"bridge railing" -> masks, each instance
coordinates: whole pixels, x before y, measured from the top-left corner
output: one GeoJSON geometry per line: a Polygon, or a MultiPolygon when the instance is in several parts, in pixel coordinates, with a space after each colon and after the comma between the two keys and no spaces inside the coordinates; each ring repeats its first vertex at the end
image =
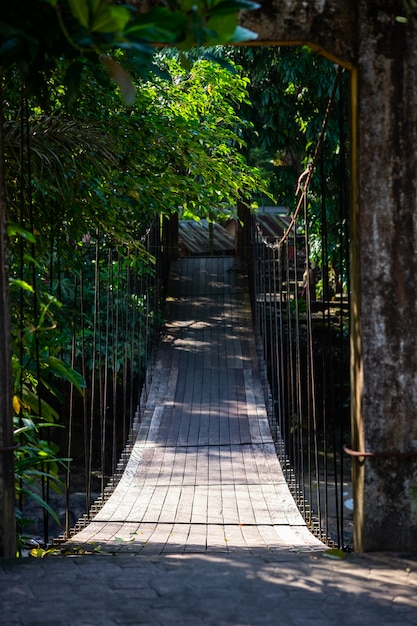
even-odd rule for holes
{"type": "MultiPolygon", "coordinates": [[[[57,301],[49,329],[33,332],[43,338],[31,352],[32,370],[39,373],[40,382],[34,390],[40,396],[35,404],[33,420],[37,423],[47,414],[54,418],[59,428],[44,428],[45,449],[53,450],[58,459],[61,494],[54,490],[56,482],[48,477],[48,470],[31,489],[34,497],[21,497],[19,516],[22,526],[21,534],[38,538],[44,545],[59,535],[68,536],[76,525],[88,521],[106,499],[121,475],[128,457],[128,447],[138,428],[150,381],[152,357],[161,320],[161,306],[167,263],[162,251],[160,218],[156,217],[138,239],[137,245],[116,248],[108,234],[89,233],[75,245],[70,259],[62,257],[63,242],[52,242],[48,259],[43,259],[44,266],[49,268],[48,289],[57,301]],[[56,374],[64,374],[57,379],[41,374],[50,363],[55,363],[56,374]],[[39,499],[43,500],[59,518],[59,523],[48,509],[39,507],[39,499]],[[59,353],[52,357],[54,340],[60,345],[59,353]],[[80,394],[81,378],[86,386],[80,394]],[[56,390],[51,395],[52,380],[56,390]]],[[[16,329],[30,316],[34,318],[33,301],[15,298],[13,305],[16,329]]],[[[40,294],[40,282],[46,278],[34,275],[32,283],[40,294]]],[[[21,362],[29,360],[21,349],[21,362]]]]}
{"type": "Polygon", "coordinates": [[[324,253],[317,264],[311,262],[307,227],[300,220],[282,240],[274,240],[265,236],[255,217],[252,229],[253,273],[251,280],[253,287],[252,299],[258,344],[265,369],[266,392],[271,428],[274,435],[278,454],[288,483],[301,512],[312,532],[331,545],[346,547],[352,543],[350,469],[349,462],[342,447],[350,442],[349,391],[349,333],[350,319],[346,233],[346,225],[343,221],[340,233],[342,256],[336,269],[324,253]]]}

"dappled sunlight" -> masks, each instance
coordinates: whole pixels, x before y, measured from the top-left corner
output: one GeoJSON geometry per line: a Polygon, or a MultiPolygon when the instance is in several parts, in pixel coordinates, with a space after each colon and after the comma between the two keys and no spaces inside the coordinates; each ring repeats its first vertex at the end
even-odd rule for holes
{"type": "MultiPolygon", "coordinates": [[[[91,522],[67,541],[68,547],[81,543],[87,548],[93,540],[102,551],[154,554],[173,552],[220,552],[227,554],[243,551],[250,554],[255,550],[322,549],[323,545],[308,529],[294,501],[280,466],[269,427],[262,386],[257,373],[256,352],[249,313],[237,293],[231,291],[230,287],[221,297],[190,294],[171,301],[164,334],[161,341],[145,411],[124,472],[111,495],[91,522]]],[[[218,259],[199,259],[197,263],[188,260],[179,266],[185,271],[194,272],[204,264],[216,266],[220,272],[224,266],[218,259]]],[[[194,285],[197,292],[207,293],[204,278],[196,274],[194,285]]],[[[178,286],[181,291],[185,283],[179,282],[178,286]]]]}
{"type": "MultiPolygon", "coordinates": [[[[90,606],[92,581],[100,580],[100,603],[107,620],[116,614],[121,624],[120,605],[128,624],[140,619],[146,624],[177,624],[195,626],[264,626],[284,624],[298,626],[342,623],[346,626],[377,622],[380,626],[412,622],[417,608],[415,594],[417,566],[393,560],[388,564],[373,558],[332,551],[310,532],[294,501],[278,459],[269,427],[262,389],[257,372],[249,320],[235,306],[236,322],[229,306],[222,310],[218,300],[212,308],[190,297],[188,304],[183,300],[166,326],[166,335],[162,338],[143,417],[123,475],[110,497],[92,521],[55,551],[68,557],[72,570],[66,564],[65,579],[90,606]],[[126,609],[127,599],[134,601],[134,609],[126,609]],[[195,308],[187,316],[186,307],[195,308]]],[[[42,560],[42,576],[56,576],[53,568],[64,560],[53,557],[42,560]]]]}
{"type": "MultiPolygon", "coordinates": [[[[287,547],[276,551],[261,551],[256,547],[226,555],[219,550],[201,554],[199,545],[189,547],[189,552],[183,554],[177,549],[170,554],[158,555],[164,548],[163,544],[153,546],[156,551],[148,552],[145,544],[142,552],[129,551],[130,535],[126,531],[113,541],[113,551],[107,555],[101,551],[99,544],[80,546],[65,558],[53,557],[29,561],[4,563],[0,571],[0,583],[8,589],[0,600],[2,614],[11,605],[15,616],[23,612],[27,623],[33,623],[46,615],[46,603],[52,611],[58,592],[61,604],[63,595],[76,594],[77,601],[70,610],[74,623],[145,623],[151,625],[185,624],[195,626],[213,625],[248,626],[342,624],[349,626],[364,624],[389,625],[415,623],[417,604],[415,595],[417,559],[410,560],[388,557],[348,555],[344,560],[326,559],[323,551],[300,552],[287,547]],[[22,597],[31,597],[31,584],[35,580],[38,589],[49,588],[49,593],[41,593],[36,602],[22,603],[22,597]],[[97,602],[91,603],[92,591],[97,602]]],[[[128,525],[125,529],[134,533],[134,525],[128,525]]]]}

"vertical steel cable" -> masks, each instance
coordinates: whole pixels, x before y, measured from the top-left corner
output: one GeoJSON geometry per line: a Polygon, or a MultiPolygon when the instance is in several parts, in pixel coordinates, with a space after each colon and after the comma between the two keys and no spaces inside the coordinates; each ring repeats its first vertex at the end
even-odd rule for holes
{"type": "Polygon", "coordinates": [[[137,348],[137,366],[139,378],[137,403],[141,414],[142,410],[141,401],[141,390],[143,381],[142,370],[143,339],[144,317],[143,311],[144,307],[143,298],[145,275],[144,277],[143,261],[140,262],[140,281],[138,293],[139,321],[137,328],[137,339],[138,343],[137,348]]]}
{"type": "MultiPolygon", "coordinates": [[[[330,426],[328,422],[328,401],[330,402],[330,406],[334,430],[334,385],[332,380],[333,370],[332,330],[329,297],[329,265],[326,197],[324,150],[322,149],[320,156],[321,205],[321,232],[322,252],[321,256],[322,278],[322,314],[321,318],[322,326],[322,357],[321,361],[322,373],[322,424],[324,491],[324,517],[323,524],[326,536],[329,536],[329,476],[328,457],[329,453],[328,444],[330,426]]],[[[337,473],[335,472],[333,478],[335,489],[336,498],[335,502],[337,519],[338,517],[337,486],[337,473]]],[[[340,545],[340,537],[338,537],[338,545],[340,545]]]]}
{"type": "Polygon", "coordinates": [[[273,307],[273,293],[275,292],[274,269],[274,260],[275,252],[270,249],[266,249],[266,261],[265,272],[267,279],[265,298],[265,318],[267,325],[265,335],[265,345],[266,349],[265,354],[269,367],[270,377],[270,384],[275,378],[274,347],[273,307]]]}
{"type": "MultiPolygon", "coordinates": [[[[19,195],[20,211],[20,226],[25,229],[25,160],[24,156],[25,150],[25,135],[24,112],[24,86],[21,82],[20,89],[20,168],[19,179],[20,185],[19,195]]],[[[21,288],[19,296],[19,362],[23,364],[24,356],[24,319],[25,309],[24,292],[21,288]]],[[[20,236],[19,247],[19,252],[20,256],[19,263],[19,278],[24,281],[25,275],[24,255],[25,249],[24,238],[20,236]]],[[[21,514],[23,510],[23,504],[22,477],[19,481],[20,490],[18,507],[21,514]]],[[[19,387],[20,398],[22,396],[23,386],[23,368],[21,368],[19,387]]]]}
{"type": "Polygon", "coordinates": [[[112,288],[112,252],[109,246],[107,257],[107,278],[106,303],[105,342],[104,369],[103,402],[103,409],[101,413],[101,448],[100,452],[101,458],[101,496],[104,500],[105,479],[106,473],[106,430],[107,420],[108,396],[109,355],[110,345],[109,339],[110,335],[110,313],[113,309],[112,303],[112,299],[114,291],[112,288]]]}
{"type": "MultiPolygon", "coordinates": [[[[143,295],[145,304],[144,338],[144,360],[142,364],[142,368],[146,364],[149,351],[150,331],[151,318],[150,320],[151,308],[150,302],[151,296],[151,290],[150,273],[149,268],[145,266],[145,276],[144,291],[143,295]]],[[[145,398],[148,394],[148,381],[146,375],[146,367],[144,369],[145,398]]],[[[148,233],[147,240],[147,248],[149,252],[151,249],[150,233],[148,233]]]]}
{"type": "Polygon", "coordinates": [[[288,438],[289,436],[288,448],[293,469],[297,472],[297,460],[296,437],[295,435],[297,427],[295,417],[295,376],[293,352],[294,352],[293,343],[293,327],[295,320],[296,299],[295,278],[291,276],[289,258],[289,248],[287,239],[282,247],[285,253],[283,260],[283,266],[282,271],[285,272],[285,278],[287,286],[287,326],[286,330],[287,340],[287,356],[286,363],[287,383],[286,385],[287,403],[288,438]]]}
{"type": "MultiPolygon", "coordinates": [[[[91,395],[91,389],[87,388],[83,396],[83,424],[84,464],[84,478],[85,500],[85,511],[87,512],[90,506],[89,487],[89,469],[90,465],[89,452],[89,411],[88,407],[89,401],[89,391],[91,395]]],[[[81,360],[81,368],[83,379],[87,381],[86,346],[86,322],[85,299],[84,262],[84,252],[82,248],[80,262],[80,302],[81,360]]]]}
{"type": "Polygon", "coordinates": [[[252,248],[253,252],[252,269],[253,280],[252,278],[253,286],[253,292],[254,311],[253,311],[255,326],[255,331],[258,342],[260,336],[259,311],[258,301],[259,285],[259,281],[258,277],[259,273],[259,236],[257,230],[252,230],[253,243],[252,248]]]}
{"type": "Polygon", "coordinates": [[[291,363],[292,343],[291,339],[293,308],[293,304],[292,283],[288,265],[288,252],[287,241],[285,241],[281,247],[281,266],[282,280],[285,287],[285,302],[283,336],[283,387],[285,423],[286,435],[288,442],[287,451],[292,465],[293,459],[292,432],[291,397],[291,363]]]}
{"type": "Polygon", "coordinates": [[[131,350],[130,346],[132,341],[129,300],[130,286],[130,259],[129,250],[127,250],[124,257],[122,258],[123,280],[122,317],[122,326],[121,333],[123,345],[122,378],[122,411],[121,415],[122,421],[122,445],[125,445],[127,438],[127,426],[126,415],[129,407],[128,398],[129,362],[129,358],[131,350]]]}
{"type": "Polygon", "coordinates": [[[120,252],[117,252],[117,261],[115,261],[116,269],[116,273],[114,276],[114,305],[113,309],[114,313],[113,342],[112,382],[113,386],[112,397],[113,401],[112,420],[112,461],[111,463],[112,473],[115,472],[117,460],[116,453],[116,430],[118,407],[117,409],[118,391],[118,386],[117,382],[118,372],[119,348],[120,305],[121,293],[120,252]]]}
{"type": "Polygon", "coordinates": [[[309,258],[309,233],[307,203],[307,194],[305,189],[304,194],[304,211],[305,247],[306,269],[306,283],[305,288],[307,308],[306,314],[307,328],[306,364],[307,392],[308,454],[309,461],[308,461],[310,501],[315,501],[318,520],[321,520],[321,504],[318,444],[317,412],[316,393],[313,326],[312,321],[312,292],[314,285],[311,280],[311,270],[309,258]]]}
{"type": "MultiPolygon", "coordinates": [[[[73,383],[70,384],[67,433],[67,439],[66,456],[68,460],[66,461],[65,482],[65,537],[69,537],[70,533],[70,513],[71,491],[71,459],[73,456],[73,449],[72,445],[73,441],[74,415],[74,399],[75,391],[73,383]]],[[[74,369],[75,365],[76,340],[78,297],[78,287],[79,283],[77,274],[74,272],[74,288],[73,311],[73,322],[71,346],[71,368],[74,369]]]]}
{"type": "Polygon", "coordinates": [[[265,271],[267,256],[267,248],[264,246],[262,246],[261,267],[260,275],[261,291],[261,309],[262,313],[261,320],[261,334],[263,341],[263,354],[266,355],[267,353],[267,332],[266,307],[267,309],[266,300],[266,293],[267,289],[266,282],[266,275],[265,271]]]}
{"type": "Polygon", "coordinates": [[[274,367],[271,376],[270,388],[272,393],[272,399],[274,410],[274,419],[273,423],[274,427],[274,437],[276,441],[281,440],[282,435],[278,425],[281,415],[281,408],[279,402],[279,392],[276,387],[280,376],[280,355],[278,339],[278,329],[279,309],[282,297],[281,263],[280,264],[281,247],[276,250],[271,250],[274,257],[273,270],[273,279],[274,283],[273,298],[273,307],[270,314],[273,320],[273,325],[271,341],[271,349],[274,367]]]}
{"type": "Polygon", "coordinates": [[[306,519],[308,513],[306,508],[307,498],[304,479],[305,473],[304,443],[304,430],[303,417],[304,413],[303,404],[301,362],[300,320],[300,309],[299,300],[300,296],[298,280],[300,270],[298,262],[299,256],[297,245],[297,223],[295,223],[293,234],[294,257],[295,297],[295,318],[294,322],[295,336],[295,397],[296,419],[296,444],[298,469],[297,476],[297,487],[300,492],[300,503],[302,514],[306,519]]]}
{"type": "Polygon", "coordinates": [[[96,229],[95,257],[94,280],[93,326],[91,356],[91,377],[90,400],[90,407],[88,425],[88,448],[86,456],[86,479],[87,483],[86,488],[86,509],[88,514],[92,501],[92,488],[93,451],[94,431],[94,421],[96,401],[97,373],[97,357],[99,338],[98,340],[99,330],[99,310],[100,288],[100,258],[99,253],[100,243],[99,230],[96,229]]]}
{"type": "MultiPolygon", "coordinates": [[[[341,398],[340,402],[343,402],[345,383],[344,377],[349,363],[349,350],[344,339],[345,331],[344,325],[345,309],[345,303],[348,311],[347,322],[349,337],[351,332],[350,281],[349,248],[349,217],[347,183],[347,142],[345,128],[346,115],[345,110],[345,92],[342,84],[339,94],[339,128],[340,140],[339,163],[339,211],[341,224],[340,229],[340,260],[341,272],[340,323],[339,327],[340,347],[340,374],[339,385],[341,398]],[[343,263],[344,259],[346,264],[346,288],[347,298],[344,297],[343,278],[343,263]]],[[[344,453],[343,449],[345,436],[344,421],[342,418],[339,438],[340,480],[340,520],[341,546],[345,547],[345,530],[343,501],[344,491],[344,453]]],[[[335,447],[335,459],[336,457],[336,445],[335,447]]]]}
{"type": "MultiPolygon", "coordinates": [[[[279,432],[287,447],[287,437],[286,416],[285,409],[286,405],[285,396],[285,349],[284,320],[286,316],[286,308],[288,293],[284,294],[284,286],[282,266],[283,246],[279,246],[278,251],[280,267],[280,292],[279,303],[278,322],[279,326],[276,330],[276,337],[277,351],[279,355],[279,377],[277,380],[277,388],[278,398],[277,402],[278,410],[279,432]]],[[[284,474],[287,480],[289,469],[285,454],[284,459],[284,474]]]]}
{"type": "Polygon", "coordinates": [[[128,291],[127,291],[129,298],[128,307],[131,312],[130,316],[131,320],[130,327],[130,334],[131,338],[129,344],[130,348],[129,357],[129,382],[128,423],[129,432],[133,426],[134,408],[134,396],[133,392],[135,371],[135,361],[134,357],[135,353],[136,338],[137,302],[137,280],[136,261],[133,256],[129,256],[128,275],[128,291]],[[133,276],[132,278],[131,265],[133,269],[133,276]]]}

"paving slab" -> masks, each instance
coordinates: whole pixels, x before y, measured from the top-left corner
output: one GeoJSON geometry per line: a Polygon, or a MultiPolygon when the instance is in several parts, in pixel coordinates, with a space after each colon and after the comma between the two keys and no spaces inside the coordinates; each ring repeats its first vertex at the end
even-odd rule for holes
{"type": "Polygon", "coordinates": [[[221,534],[213,533],[211,545],[214,552],[200,550],[202,545],[197,541],[195,551],[154,554],[102,554],[59,557],[53,556],[40,559],[0,560],[0,619],[3,626],[29,626],[44,624],[58,626],[107,626],[135,624],[145,624],[149,626],[207,625],[212,626],[273,626],[283,624],[290,626],[355,626],[362,625],[394,626],[417,624],[417,555],[347,555],[345,559],[328,559],[323,552],[294,551],[282,545],[274,551],[260,547],[253,555],[245,546],[247,535],[240,551],[236,540],[232,552],[214,551],[215,541],[221,543],[221,534]]]}

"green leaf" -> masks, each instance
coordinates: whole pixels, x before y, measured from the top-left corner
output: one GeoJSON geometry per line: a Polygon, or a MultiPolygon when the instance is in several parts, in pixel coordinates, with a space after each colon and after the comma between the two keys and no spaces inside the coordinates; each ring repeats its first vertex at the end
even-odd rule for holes
{"type": "Polygon", "coordinates": [[[130,19],[130,12],[125,7],[117,6],[111,6],[102,4],[92,18],[91,30],[96,32],[111,33],[116,34],[119,32],[123,31],[130,19]]]}
{"type": "Polygon", "coordinates": [[[29,231],[17,223],[9,222],[7,225],[7,234],[10,238],[17,235],[20,236],[27,241],[34,244],[37,242],[32,232],[29,231]]]}
{"type": "Polygon", "coordinates": [[[215,36],[207,36],[207,43],[210,45],[218,43],[225,43],[230,41],[236,30],[237,21],[237,17],[235,14],[229,15],[218,15],[216,14],[207,21],[207,28],[215,33],[215,36]]]}
{"type": "Polygon", "coordinates": [[[54,375],[67,381],[73,384],[76,389],[81,393],[83,393],[83,389],[86,385],[84,380],[79,373],[74,370],[69,366],[65,362],[58,358],[53,356],[48,356],[44,361],[48,368],[54,375]]]}
{"type": "Polygon", "coordinates": [[[84,0],[68,0],[70,7],[71,11],[74,16],[84,27],[88,28],[89,24],[89,10],[88,3],[84,0]]]}
{"type": "Polygon", "coordinates": [[[31,255],[25,253],[23,258],[26,263],[33,263],[36,267],[40,269],[42,266],[40,262],[31,255]]]}
{"type": "Polygon", "coordinates": [[[184,29],[187,23],[187,18],[183,13],[172,11],[163,7],[155,7],[131,21],[124,32],[125,37],[133,38],[139,38],[142,42],[157,43],[173,43],[180,37],[182,29],[184,29]]]}
{"type": "Polygon", "coordinates": [[[200,7],[201,9],[202,4],[201,0],[182,0],[181,4],[181,8],[183,12],[188,12],[194,9],[194,7],[200,7]]]}
{"type": "Polygon", "coordinates": [[[109,4],[108,0],[86,0],[87,3],[89,7],[89,9],[92,14],[96,13],[96,12],[100,6],[101,3],[109,4]]]}
{"type": "Polygon", "coordinates": [[[43,400],[39,401],[39,396],[31,390],[26,386],[23,386],[21,394],[23,400],[25,404],[29,406],[32,412],[37,415],[39,411],[39,404],[40,406],[40,411],[43,418],[52,422],[58,421],[59,417],[58,413],[46,402],[43,400]]]}
{"type": "Polygon", "coordinates": [[[31,293],[34,293],[34,290],[32,286],[23,280],[11,278],[9,280],[11,286],[16,286],[22,289],[31,293]]]}
{"type": "Polygon", "coordinates": [[[59,524],[61,523],[56,513],[46,501],[37,494],[25,488],[22,488],[22,493],[30,498],[39,504],[52,516],[55,521],[59,524]]]}
{"type": "Polygon", "coordinates": [[[346,552],[340,549],[333,548],[333,549],[324,550],[323,555],[325,558],[334,559],[346,559],[346,552]]]}
{"type": "Polygon", "coordinates": [[[237,26],[233,35],[230,39],[229,43],[239,43],[243,42],[256,40],[258,37],[257,33],[243,27],[237,26]]]}

